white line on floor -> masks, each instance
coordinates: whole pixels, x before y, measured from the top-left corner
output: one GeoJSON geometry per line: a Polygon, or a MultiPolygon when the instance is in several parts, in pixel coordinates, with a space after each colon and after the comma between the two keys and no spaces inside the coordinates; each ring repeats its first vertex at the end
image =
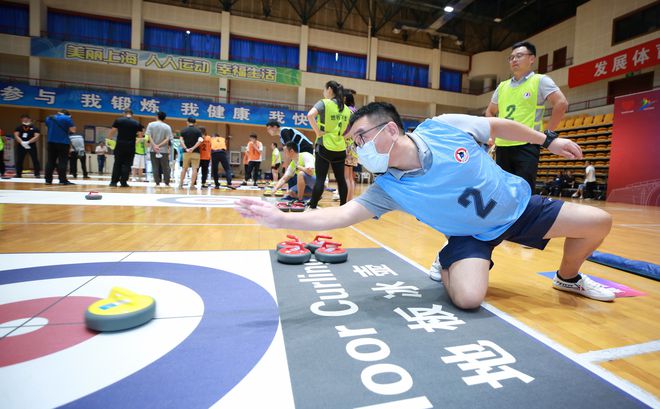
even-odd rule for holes
{"type": "Polygon", "coordinates": [[[141,223],[137,222],[4,222],[0,221],[0,225],[120,225],[137,226],[141,225],[150,226],[214,226],[241,227],[239,226],[248,227],[261,227],[257,224],[240,224],[218,223],[153,223],[145,222],[141,223]]]}
{"type": "Polygon", "coordinates": [[[649,342],[602,350],[592,351],[580,354],[580,357],[585,360],[591,362],[598,362],[611,361],[619,359],[624,359],[632,356],[660,351],[660,340],[655,340],[649,342]]]}
{"type": "MultiPolygon", "coordinates": [[[[660,408],[660,400],[647,391],[632,383],[623,379],[595,364],[586,360],[579,354],[572,351],[539,332],[535,330],[495,307],[485,302],[483,302],[482,307],[527,334],[570,359],[586,369],[639,400],[645,404],[653,408],[660,408]]],[[[426,268],[411,260],[407,257],[377,240],[353,226],[350,226],[353,230],[412,265],[425,272],[426,268]]]]}

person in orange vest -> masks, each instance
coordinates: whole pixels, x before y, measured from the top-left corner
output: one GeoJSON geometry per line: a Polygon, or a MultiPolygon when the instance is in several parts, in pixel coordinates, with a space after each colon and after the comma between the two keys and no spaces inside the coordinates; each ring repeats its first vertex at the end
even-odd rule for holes
{"type": "Polygon", "coordinates": [[[208,188],[207,181],[209,173],[209,166],[211,158],[211,136],[209,136],[205,127],[200,127],[203,137],[203,141],[200,146],[200,166],[202,175],[201,188],[208,188]]]}
{"type": "MultiPolygon", "coordinates": [[[[253,133],[249,135],[249,142],[247,146],[247,150],[248,166],[246,174],[246,179],[251,175],[252,175],[253,186],[257,186],[257,183],[259,175],[261,162],[261,155],[263,151],[263,144],[257,140],[257,135],[253,133]]],[[[247,179],[245,180],[242,185],[247,185],[247,179]]]]}

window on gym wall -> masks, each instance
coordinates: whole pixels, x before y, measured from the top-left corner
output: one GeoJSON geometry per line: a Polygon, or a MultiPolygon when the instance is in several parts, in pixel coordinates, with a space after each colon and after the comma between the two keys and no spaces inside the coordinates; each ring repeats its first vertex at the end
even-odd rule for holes
{"type": "Polygon", "coordinates": [[[25,36],[29,35],[29,11],[28,6],[23,4],[7,3],[2,2],[0,5],[0,29],[0,33],[10,34],[14,35],[25,36]]]}
{"type": "Polygon", "coordinates": [[[462,92],[462,72],[453,70],[445,69],[441,68],[440,75],[440,89],[445,91],[456,92],[462,92]]]}
{"type": "Polygon", "coordinates": [[[130,48],[131,44],[131,22],[127,20],[116,19],[108,17],[104,18],[54,9],[48,9],[47,26],[47,37],[55,39],[87,43],[91,44],[112,46],[126,48],[130,48]]]}
{"type": "Polygon", "coordinates": [[[216,33],[202,32],[179,27],[173,27],[151,24],[145,24],[144,29],[144,39],[143,48],[146,50],[171,54],[209,58],[220,59],[220,35],[216,33]]]}
{"type": "Polygon", "coordinates": [[[310,47],[308,50],[308,71],[313,72],[346,77],[359,78],[364,79],[366,76],[366,56],[362,55],[319,49],[310,47]]]}
{"type": "Polygon", "coordinates": [[[299,64],[299,46],[295,45],[258,40],[235,36],[231,36],[230,43],[229,60],[235,61],[245,62],[262,65],[275,66],[293,68],[298,68],[299,64]]]}
{"type": "Polygon", "coordinates": [[[655,32],[659,29],[660,15],[660,2],[656,2],[614,19],[613,23],[612,38],[612,45],[620,43],[636,37],[655,32]]]}
{"type": "Polygon", "coordinates": [[[415,64],[392,60],[379,58],[377,62],[377,74],[376,79],[379,81],[407,85],[421,87],[428,87],[428,80],[429,68],[427,65],[415,64]]]}

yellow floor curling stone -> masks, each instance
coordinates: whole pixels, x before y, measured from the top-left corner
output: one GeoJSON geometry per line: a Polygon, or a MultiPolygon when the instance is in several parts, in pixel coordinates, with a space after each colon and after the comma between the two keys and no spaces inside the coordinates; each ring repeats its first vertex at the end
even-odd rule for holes
{"type": "Polygon", "coordinates": [[[97,301],[90,305],[85,312],[85,322],[87,327],[93,330],[103,332],[124,330],[142,325],[154,318],[156,306],[155,300],[150,296],[138,294],[124,288],[117,287],[113,287],[108,298],[97,301]]]}

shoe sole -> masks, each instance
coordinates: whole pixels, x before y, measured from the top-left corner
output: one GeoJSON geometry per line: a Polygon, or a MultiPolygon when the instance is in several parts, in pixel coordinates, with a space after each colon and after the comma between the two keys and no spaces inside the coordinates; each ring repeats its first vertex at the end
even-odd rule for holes
{"type": "Polygon", "coordinates": [[[576,294],[577,294],[586,298],[592,299],[605,302],[609,302],[614,301],[615,297],[611,298],[607,298],[594,296],[590,296],[580,291],[575,289],[558,286],[553,283],[553,288],[560,291],[569,292],[576,294]]]}

